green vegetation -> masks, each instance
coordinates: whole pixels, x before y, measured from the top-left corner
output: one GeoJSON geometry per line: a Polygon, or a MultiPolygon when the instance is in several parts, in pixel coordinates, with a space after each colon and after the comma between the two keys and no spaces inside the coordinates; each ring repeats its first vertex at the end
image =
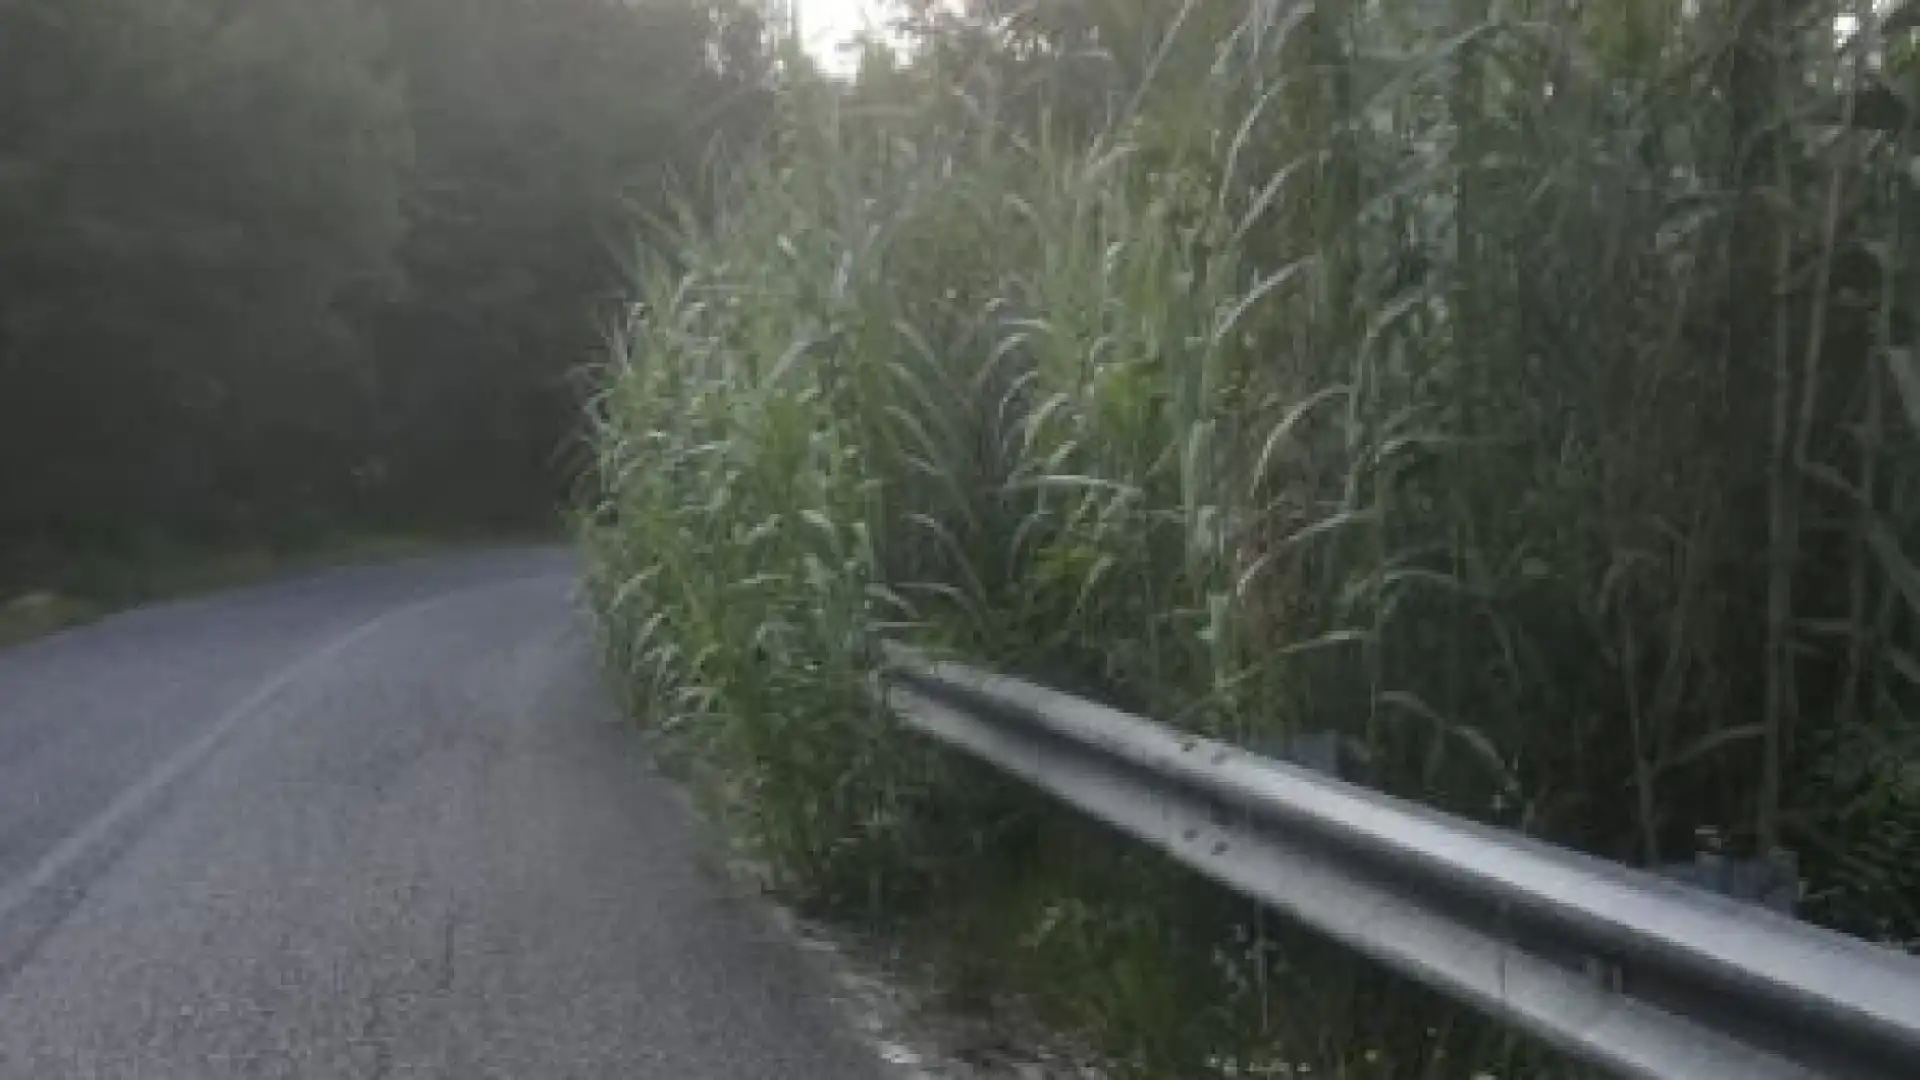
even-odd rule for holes
{"type": "Polygon", "coordinates": [[[1315,1075],[1399,1077],[1546,1068],[1519,1048],[904,734],[873,696],[881,637],[917,640],[1259,748],[1307,731],[1333,732],[1355,779],[1642,866],[1722,852],[1797,866],[1810,918],[1885,941],[1920,941],[1919,500],[1920,371],[1914,355],[1920,9],[1836,0],[1327,0],[1306,4],[1065,0],[1034,8],[920,8],[910,60],[872,51],[850,87],[787,73],[770,142],[706,222],[687,215],[678,251],[646,268],[593,412],[598,483],[581,525],[610,665],[785,889],[834,911],[884,918],[937,947],[959,988],[1011,984],[1142,1074],[1189,1076],[1311,1066],[1315,1075]]]}
{"type": "Polygon", "coordinates": [[[51,585],[4,572],[53,550],[80,564],[174,546],[215,550],[312,544],[337,531],[504,527],[551,521],[571,481],[579,402],[568,375],[598,339],[601,310],[617,297],[633,223],[675,188],[695,191],[714,147],[751,134],[763,113],[758,21],[727,3],[692,0],[407,0],[8,0],[0,5],[0,598],[51,585]]]}
{"type": "Polygon", "coordinates": [[[21,643],[98,617],[101,609],[88,602],[51,591],[40,591],[13,597],[0,606],[0,647],[21,643]]]}
{"type": "Polygon", "coordinates": [[[503,534],[491,529],[478,534],[383,534],[370,532],[325,536],[292,546],[211,548],[155,542],[111,552],[12,551],[0,563],[0,580],[38,582],[34,590],[0,597],[0,647],[17,644],[142,603],[271,580],[288,574],[337,566],[375,563],[455,549],[462,544],[499,541],[503,534]]]}

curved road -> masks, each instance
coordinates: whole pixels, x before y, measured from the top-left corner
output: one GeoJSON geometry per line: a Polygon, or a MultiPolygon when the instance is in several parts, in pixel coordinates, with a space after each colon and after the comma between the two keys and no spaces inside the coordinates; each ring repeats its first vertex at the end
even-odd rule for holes
{"type": "Polygon", "coordinates": [[[599,688],[587,634],[570,601],[572,566],[565,551],[534,550],[451,557],[346,571],[141,611],[0,653],[0,1080],[300,1078],[875,1080],[880,1068],[831,1006],[826,981],[756,909],[699,866],[698,848],[674,789],[649,770],[638,733],[621,723],[599,688]]]}

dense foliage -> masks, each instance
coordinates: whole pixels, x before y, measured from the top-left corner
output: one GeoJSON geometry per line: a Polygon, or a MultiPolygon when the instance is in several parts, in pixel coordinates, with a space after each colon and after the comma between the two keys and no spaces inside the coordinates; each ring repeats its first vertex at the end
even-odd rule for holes
{"type": "Polygon", "coordinates": [[[250,0],[0,0],[0,564],[28,549],[69,551],[162,536],[188,541],[273,540],[336,525],[493,523],[545,516],[564,491],[564,447],[578,407],[566,375],[599,338],[595,309],[619,293],[634,218],[699,180],[715,142],[743,138],[754,124],[763,69],[755,20],[725,5],[609,0],[250,0]]]}
{"type": "Polygon", "coordinates": [[[1854,933],[1909,943],[1920,937],[1920,568],[1920,361],[1915,361],[1917,25],[1912,7],[1837,0],[1320,0],[1316,3],[1063,1],[1034,8],[924,6],[911,60],[873,51],[853,86],[795,85],[783,100],[776,154],[741,179],[736,201],[649,275],[597,407],[600,492],[583,525],[612,663],[659,722],[677,731],[776,872],[813,897],[963,922],[1012,957],[1047,956],[1063,1012],[1142,1062],[1191,1076],[1226,1052],[1390,1077],[1465,1062],[1447,1027],[1377,1005],[1378,988],[1210,931],[1189,886],[1050,822],[1015,795],[904,737],[870,694],[883,634],[949,648],[1262,748],[1330,731],[1351,777],[1643,866],[1728,855],[1804,882],[1803,912],[1854,933]],[[997,888],[993,925],[951,909],[997,888]]]}

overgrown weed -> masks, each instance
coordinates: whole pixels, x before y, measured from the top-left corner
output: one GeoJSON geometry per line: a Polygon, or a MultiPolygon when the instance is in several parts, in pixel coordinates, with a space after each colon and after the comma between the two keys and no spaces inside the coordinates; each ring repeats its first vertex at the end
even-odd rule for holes
{"type": "Polygon", "coordinates": [[[962,983],[1014,979],[1143,1074],[1189,1076],[1275,1060],[1322,1075],[1403,1076],[1547,1070],[1534,1052],[1271,922],[903,733],[873,692],[883,636],[955,652],[1255,747],[1324,732],[1357,780],[1642,866],[1716,853],[1796,861],[1814,918],[1890,941],[1920,936],[1920,765],[1916,765],[1914,434],[1920,427],[1914,324],[1912,116],[1866,122],[1863,101],[1897,102],[1914,77],[1914,27],[1825,3],[1336,2],[1180,5],[1077,5],[1078,22],[942,23],[907,67],[875,57],[851,90],[802,80],[787,91],[780,137],[711,224],[688,225],[674,265],[649,271],[594,410],[600,484],[581,525],[611,668],[642,711],[710,766],[741,833],[798,897],[902,923],[951,944],[949,968],[962,983]]]}

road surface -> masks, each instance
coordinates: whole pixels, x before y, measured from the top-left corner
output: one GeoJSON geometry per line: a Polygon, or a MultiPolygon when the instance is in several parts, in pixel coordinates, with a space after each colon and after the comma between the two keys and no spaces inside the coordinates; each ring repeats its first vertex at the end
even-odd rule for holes
{"type": "Polygon", "coordinates": [[[589,639],[571,601],[571,562],[562,550],[458,556],[350,570],[132,613],[0,653],[0,1080],[300,1078],[867,1080],[880,1076],[874,1055],[846,1030],[819,972],[747,901],[700,867],[699,849],[673,788],[650,771],[638,732],[619,723],[595,675],[589,639]]]}

